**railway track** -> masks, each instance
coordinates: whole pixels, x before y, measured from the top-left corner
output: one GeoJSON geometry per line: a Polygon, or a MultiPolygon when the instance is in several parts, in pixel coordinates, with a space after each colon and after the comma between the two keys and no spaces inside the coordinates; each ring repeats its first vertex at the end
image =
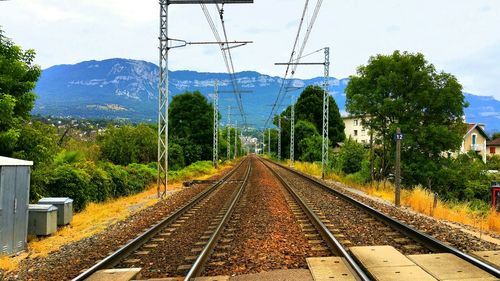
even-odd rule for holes
{"type": "MultiPolygon", "coordinates": [[[[425,253],[450,253],[500,279],[500,269],[495,265],[479,259],[435,238],[395,219],[337,190],[333,189],[319,180],[269,160],[262,160],[272,170],[288,189],[292,190],[309,208],[314,209],[313,213],[320,214],[328,219],[335,220],[329,229],[323,222],[318,227],[327,234],[333,237],[332,241],[339,249],[359,245],[391,245],[406,254],[425,253]],[[337,218],[341,213],[350,217],[343,220],[337,218]],[[332,206],[337,206],[336,210],[332,211],[332,206]],[[341,242],[334,238],[341,237],[341,242]]],[[[356,260],[352,259],[347,251],[341,250],[340,255],[345,257],[348,262],[359,275],[362,270],[356,260]]]]}
{"type": "Polygon", "coordinates": [[[77,276],[73,280],[84,280],[100,270],[112,268],[135,267],[140,266],[147,269],[141,273],[145,277],[150,278],[189,270],[187,266],[193,260],[187,258],[201,251],[194,241],[206,237],[209,233],[214,235],[218,228],[214,227],[228,211],[228,197],[232,202],[244,186],[250,170],[250,164],[248,159],[242,161],[233,169],[218,181],[173,213],[116,251],[77,276]],[[179,253],[179,249],[192,251],[190,255],[179,253]],[[165,249],[170,250],[170,254],[166,253],[165,249]],[[174,257],[181,257],[180,261],[174,257]],[[164,258],[169,257],[173,259],[164,258]]]}
{"type": "Polygon", "coordinates": [[[251,156],[242,161],[225,176],[168,217],[103,260],[72,280],[83,280],[99,270],[110,268],[142,268],[141,274],[143,279],[176,276],[189,280],[201,276],[238,275],[280,269],[307,269],[306,258],[336,256],[346,269],[338,276],[358,280],[374,280],[373,276],[351,251],[353,246],[390,245],[405,254],[451,253],[496,277],[500,277],[498,268],[441,242],[398,221],[353,198],[331,188],[314,178],[270,161],[251,156]]]}

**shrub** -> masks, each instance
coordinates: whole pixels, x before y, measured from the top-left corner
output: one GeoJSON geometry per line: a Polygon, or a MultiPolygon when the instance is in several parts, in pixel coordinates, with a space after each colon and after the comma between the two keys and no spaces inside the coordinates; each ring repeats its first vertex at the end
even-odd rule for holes
{"type": "Polygon", "coordinates": [[[353,174],[361,170],[361,163],[366,155],[366,151],[363,145],[350,138],[344,142],[344,144],[340,150],[339,158],[341,165],[340,165],[343,172],[347,174],[353,174]]]}
{"type": "Polygon", "coordinates": [[[91,177],[84,171],[67,164],[62,164],[55,168],[52,173],[48,176],[46,184],[46,190],[49,196],[64,197],[69,197],[74,200],[74,204],[73,204],[75,211],[81,211],[92,198],[92,194],[96,191],[89,189],[91,177]]]}

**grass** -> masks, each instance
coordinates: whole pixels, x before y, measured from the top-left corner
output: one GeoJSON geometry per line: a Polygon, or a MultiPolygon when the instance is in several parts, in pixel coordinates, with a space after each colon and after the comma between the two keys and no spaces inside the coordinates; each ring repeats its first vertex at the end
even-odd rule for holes
{"type": "MultiPolygon", "coordinates": [[[[54,234],[45,238],[36,238],[29,239],[28,246],[28,251],[17,256],[11,257],[0,257],[0,269],[7,271],[15,270],[21,261],[29,256],[30,258],[43,257],[69,243],[81,240],[101,232],[112,224],[125,219],[134,213],[155,204],[158,200],[156,196],[156,183],[153,183],[143,192],[137,194],[100,203],[91,203],[82,211],[74,215],[71,225],[61,228],[54,234]]],[[[213,168],[210,161],[196,162],[182,170],[169,175],[169,190],[173,190],[182,188],[181,182],[185,180],[196,178],[202,180],[210,177],[234,164],[236,162],[229,162],[222,165],[217,169],[213,168]]]]}
{"type": "MultiPolygon", "coordinates": [[[[472,207],[470,203],[466,202],[448,202],[438,199],[434,208],[434,194],[430,191],[418,186],[412,189],[403,189],[401,195],[401,204],[415,211],[435,218],[472,226],[481,230],[485,230],[500,233],[500,216],[496,211],[492,210],[484,212],[479,212],[472,207]]],[[[380,182],[376,183],[372,186],[354,181],[352,177],[344,177],[334,173],[328,173],[325,178],[333,180],[362,191],[368,194],[385,200],[390,202],[394,202],[394,186],[389,182],[380,182]]],[[[321,177],[321,163],[311,163],[295,162],[295,169],[314,176],[321,177]]]]}

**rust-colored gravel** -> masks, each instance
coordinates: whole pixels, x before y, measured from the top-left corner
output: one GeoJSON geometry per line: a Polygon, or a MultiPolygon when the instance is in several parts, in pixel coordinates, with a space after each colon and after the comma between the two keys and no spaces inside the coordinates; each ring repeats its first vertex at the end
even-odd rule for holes
{"type": "Polygon", "coordinates": [[[204,276],[225,275],[237,275],[267,271],[275,269],[287,269],[306,268],[307,266],[305,258],[315,254],[307,240],[285,199],[284,189],[267,168],[257,159],[253,158],[253,169],[247,186],[237,208],[223,234],[222,240],[226,239],[229,243],[219,244],[205,269],[204,276]]]}
{"type": "MultiPolygon", "coordinates": [[[[76,276],[82,271],[94,265],[98,260],[102,259],[156,223],[183,205],[210,185],[196,185],[190,188],[184,189],[176,193],[167,199],[160,202],[150,207],[140,211],[126,219],[110,226],[106,230],[101,233],[79,241],[63,246],[58,250],[43,258],[27,259],[21,263],[19,269],[12,272],[7,273],[3,280],[37,280],[50,281],[69,280],[76,276]]],[[[222,175],[218,175],[211,178],[218,178],[222,175]]]]}
{"type": "Polygon", "coordinates": [[[131,267],[138,267],[142,268],[141,274],[143,278],[159,278],[177,276],[183,276],[187,270],[178,270],[178,266],[191,264],[184,259],[187,257],[197,255],[190,250],[201,247],[194,244],[203,236],[205,231],[209,231],[209,227],[211,220],[215,218],[219,212],[228,202],[244,177],[248,163],[244,163],[225,183],[199,203],[196,206],[200,208],[187,219],[179,219],[165,229],[171,229],[169,236],[163,236],[159,235],[146,244],[146,246],[138,250],[138,252],[148,251],[148,253],[139,255],[135,254],[128,258],[129,262],[123,262],[116,267],[122,268],[131,267]],[[147,247],[148,244],[153,244],[157,246],[153,248],[147,247]]]}
{"type": "MultiPolygon", "coordinates": [[[[319,208],[336,227],[336,231],[346,237],[338,240],[348,239],[351,244],[343,244],[347,246],[370,245],[389,245],[393,246],[405,254],[423,253],[430,252],[417,242],[411,240],[395,230],[390,228],[381,222],[343,200],[306,180],[284,169],[274,165],[279,172],[294,186],[301,196],[311,201],[313,205],[319,208]]],[[[479,239],[471,235],[466,234],[441,222],[420,215],[408,213],[396,208],[350,192],[337,186],[330,186],[386,214],[457,248],[463,251],[493,250],[499,248],[498,246],[479,239]]]]}

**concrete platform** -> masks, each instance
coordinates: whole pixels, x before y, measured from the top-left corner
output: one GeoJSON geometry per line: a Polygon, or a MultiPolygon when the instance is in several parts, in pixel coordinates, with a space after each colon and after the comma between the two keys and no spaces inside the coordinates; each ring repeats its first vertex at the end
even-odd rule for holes
{"type": "Polygon", "coordinates": [[[351,247],[350,250],[353,256],[358,260],[359,260],[363,267],[369,270],[375,267],[389,267],[414,266],[415,264],[409,259],[407,257],[391,246],[358,246],[356,247],[351,247]]]}
{"type": "Polygon", "coordinates": [[[312,276],[315,281],[329,281],[333,280],[346,281],[354,281],[356,280],[346,264],[345,260],[339,257],[315,257],[313,258],[306,258],[308,266],[312,276]]]}
{"type": "Polygon", "coordinates": [[[408,257],[416,264],[421,267],[430,274],[439,280],[453,281],[464,280],[472,281],[473,280],[498,280],[498,279],[479,268],[459,258],[452,254],[446,253],[440,254],[408,255],[408,257]]]}
{"type": "Polygon", "coordinates": [[[472,254],[487,262],[491,263],[499,267],[500,267],[500,250],[496,251],[480,251],[472,252],[472,254]]]}
{"type": "Polygon", "coordinates": [[[140,278],[140,274],[141,268],[128,268],[124,269],[112,269],[100,270],[93,274],[85,280],[88,281],[128,281],[140,278]]]}
{"type": "Polygon", "coordinates": [[[438,280],[426,272],[420,267],[416,265],[412,266],[403,266],[375,267],[370,269],[369,271],[376,281],[396,281],[407,280],[430,281],[434,281],[438,280]]]}

